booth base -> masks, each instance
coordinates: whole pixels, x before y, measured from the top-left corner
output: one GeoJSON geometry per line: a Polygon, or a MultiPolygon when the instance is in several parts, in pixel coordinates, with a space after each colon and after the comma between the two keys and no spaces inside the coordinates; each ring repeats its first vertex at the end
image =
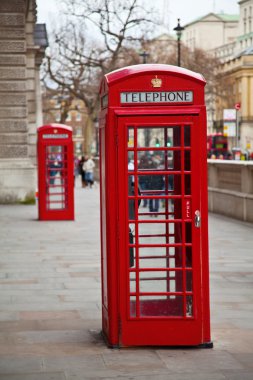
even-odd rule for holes
{"type": "Polygon", "coordinates": [[[139,348],[137,347],[148,348],[148,350],[151,346],[152,348],[156,347],[160,349],[162,348],[165,349],[165,348],[170,349],[212,349],[213,347],[213,342],[208,342],[197,345],[189,345],[191,346],[180,345],[174,346],[176,345],[169,345],[169,344],[165,346],[164,345],[160,346],[159,345],[155,346],[151,345],[141,345],[135,346],[137,345],[130,346],[132,345],[126,346],[119,344],[111,344],[108,339],[106,335],[104,333],[102,329],[100,333],[102,337],[102,338],[107,346],[109,348],[113,349],[132,348],[139,348]]]}

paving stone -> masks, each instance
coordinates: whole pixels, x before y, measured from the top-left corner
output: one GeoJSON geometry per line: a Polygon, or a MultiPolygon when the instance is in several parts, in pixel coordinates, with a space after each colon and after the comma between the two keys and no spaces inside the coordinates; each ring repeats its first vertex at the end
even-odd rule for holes
{"type": "Polygon", "coordinates": [[[42,358],[26,357],[17,357],[14,360],[14,356],[5,356],[1,355],[0,358],[0,373],[1,375],[6,374],[24,373],[31,372],[39,372],[41,371],[43,366],[43,362],[42,358]]]}
{"type": "Polygon", "coordinates": [[[116,350],[112,352],[103,354],[103,358],[105,362],[107,368],[114,369],[129,370],[131,369],[133,371],[139,368],[146,368],[144,369],[150,368],[154,369],[155,368],[165,368],[164,362],[155,351],[145,350],[135,350],[127,349],[122,351],[120,350],[116,350]]]}
{"type": "MultiPolygon", "coordinates": [[[[237,360],[241,362],[245,368],[245,370],[251,370],[251,371],[253,375],[253,357],[252,353],[245,352],[243,353],[238,353],[234,354],[234,356],[237,360]]],[[[251,341],[252,343],[252,340],[251,341]]]]}
{"type": "Polygon", "coordinates": [[[226,380],[252,380],[253,378],[253,371],[249,372],[244,372],[232,371],[234,372],[228,371],[224,371],[223,373],[225,377],[226,380]]]}
{"type": "Polygon", "coordinates": [[[40,373],[36,372],[38,373],[26,373],[19,375],[21,374],[7,374],[1,375],[0,373],[0,380],[66,380],[66,377],[64,373],[62,372],[54,372],[40,373]]]}
{"type": "Polygon", "coordinates": [[[105,365],[101,355],[95,354],[90,354],[86,353],[85,357],[84,355],[78,356],[79,355],[64,357],[66,358],[58,357],[53,356],[45,358],[44,363],[45,370],[50,371],[57,369],[67,370],[70,371],[71,369],[76,371],[77,370],[82,369],[85,371],[89,369],[95,370],[99,369],[103,370],[105,367],[105,365]]]}
{"type": "Polygon", "coordinates": [[[75,311],[67,310],[69,311],[56,311],[58,312],[52,311],[36,311],[30,312],[32,311],[26,312],[20,312],[19,315],[21,320],[50,320],[75,319],[79,319],[80,315],[77,311],[73,310],[75,311]]]}
{"type": "MultiPolygon", "coordinates": [[[[5,321],[15,321],[19,319],[19,312],[2,311],[0,311],[0,322],[5,321]]],[[[0,298],[1,300],[1,295],[0,298]]]]}
{"type": "Polygon", "coordinates": [[[218,350],[214,349],[190,349],[186,351],[170,351],[169,353],[164,351],[158,351],[159,355],[168,368],[173,371],[178,372],[202,372],[206,371],[208,372],[215,371],[213,372],[221,371],[227,369],[243,370],[244,366],[231,354],[225,351],[218,350]]]}
{"type": "MultiPolygon", "coordinates": [[[[67,380],[85,380],[98,379],[109,380],[113,379],[122,380],[225,380],[224,374],[214,373],[183,374],[173,373],[159,374],[155,372],[149,375],[142,375],[138,373],[132,373],[130,376],[129,374],[119,375],[112,372],[107,374],[107,371],[100,373],[97,371],[93,374],[89,372],[85,371],[85,374],[81,373],[77,375],[72,375],[66,372],[67,380]]],[[[244,379],[247,380],[249,379],[244,379]]]]}

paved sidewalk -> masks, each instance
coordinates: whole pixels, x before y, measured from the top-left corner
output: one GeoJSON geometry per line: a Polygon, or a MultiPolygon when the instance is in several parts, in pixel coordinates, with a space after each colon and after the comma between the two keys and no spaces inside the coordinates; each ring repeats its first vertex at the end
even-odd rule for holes
{"type": "Polygon", "coordinates": [[[212,338],[214,342],[214,350],[191,349],[145,348],[113,350],[106,347],[100,336],[101,323],[100,271],[99,214],[99,188],[89,190],[76,187],[76,222],[37,222],[37,208],[33,206],[0,206],[0,380],[80,380],[84,379],[151,380],[253,380],[253,226],[210,214],[211,311],[212,315],[212,338]]]}

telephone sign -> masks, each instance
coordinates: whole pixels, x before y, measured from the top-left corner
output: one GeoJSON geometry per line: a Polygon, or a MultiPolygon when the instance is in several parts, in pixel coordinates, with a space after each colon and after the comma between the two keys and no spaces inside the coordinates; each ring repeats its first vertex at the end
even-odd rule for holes
{"type": "Polygon", "coordinates": [[[204,99],[204,91],[205,81],[201,75],[184,69],[166,65],[145,64],[127,67],[105,75],[101,83],[100,145],[101,229],[102,278],[102,326],[103,334],[109,346],[191,346],[212,347],[210,332],[209,299],[208,242],[207,225],[208,217],[207,194],[206,133],[206,111],[204,99]]]}
{"type": "Polygon", "coordinates": [[[193,101],[193,92],[191,91],[173,91],[171,92],[124,92],[120,93],[120,99],[122,104],[125,103],[181,103],[189,103],[193,101]]]}

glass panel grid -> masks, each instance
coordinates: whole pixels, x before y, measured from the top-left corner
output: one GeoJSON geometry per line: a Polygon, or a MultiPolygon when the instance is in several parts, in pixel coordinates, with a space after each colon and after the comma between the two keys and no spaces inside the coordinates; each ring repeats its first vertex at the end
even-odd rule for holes
{"type": "MultiPolygon", "coordinates": [[[[132,161],[131,174],[134,181],[132,193],[128,197],[128,204],[134,204],[134,211],[128,222],[135,221],[135,244],[130,245],[135,248],[135,261],[134,268],[130,266],[129,277],[131,283],[133,272],[135,277],[134,289],[130,283],[132,305],[134,300],[134,316],[132,312],[133,304],[130,313],[131,317],[166,316],[186,318],[193,317],[192,270],[191,233],[181,214],[184,197],[191,198],[191,169],[190,126],[181,125],[174,127],[153,128],[146,132],[146,128],[134,126],[128,134],[131,135],[131,143],[128,142],[128,162],[132,161]],[[139,222],[144,218],[146,223],[148,218],[154,216],[144,210],[140,212],[139,208],[147,207],[149,201],[158,199],[160,206],[160,211],[155,210],[154,215],[157,219],[157,226],[152,222],[152,227],[159,227],[161,217],[166,227],[163,231],[146,231],[142,229],[143,225],[139,222]],[[150,191],[145,180],[147,176],[153,176],[156,180],[163,175],[163,185],[158,185],[150,191]],[[142,255],[142,249],[162,249],[166,249],[166,255],[142,255]],[[152,162],[148,162],[152,151],[157,162],[156,167],[152,162]],[[160,141],[154,140],[153,129],[160,135],[160,141]],[[173,180],[173,186],[169,186],[169,176],[178,175],[173,180]],[[167,130],[170,130],[170,142],[166,147],[167,135],[167,130]],[[174,231],[170,230],[170,225],[174,225],[174,231]],[[143,134],[140,138],[140,129],[143,134]],[[164,130],[164,136],[160,134],[164,130]],[[154,239],[159,239],[155,243],[154,239]],[[151,272],[156,274],[151,276],[151,272]],[[157,146],[158,142],[161,146],[157,146]]],[[[148,221],[147,225],[151,226],[152,221],[148,221]]]]}
{"type": "Polygon", "coordinates": [[[66,146],[56,145],[52,145],[50,146],[46,146],[45,152],[46,170],[46,208],[49,210],[62,210],[68,208],[68,197],[67,188],[68,184],[67,179],[67,159],[66,146]]]}

